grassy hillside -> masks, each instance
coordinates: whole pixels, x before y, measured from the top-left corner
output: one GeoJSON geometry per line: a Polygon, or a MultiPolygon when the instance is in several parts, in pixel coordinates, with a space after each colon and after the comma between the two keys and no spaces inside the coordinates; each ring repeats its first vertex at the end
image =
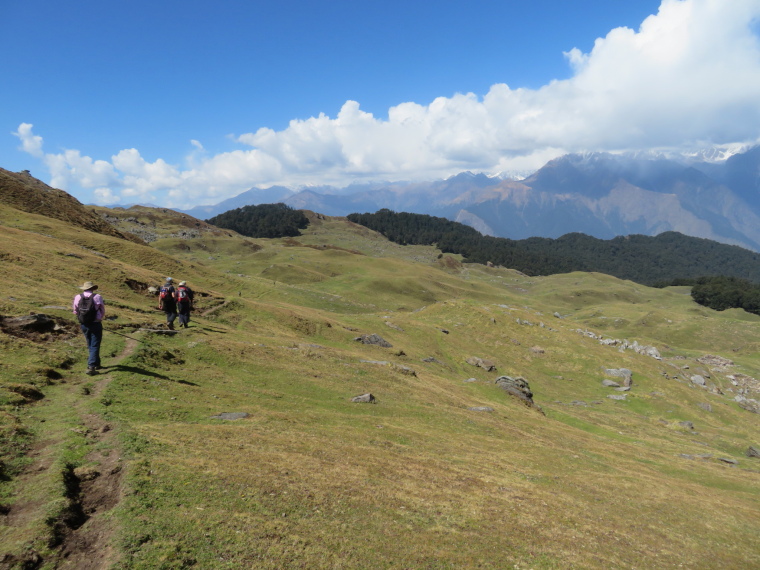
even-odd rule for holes
{"type": "Polygon", "coordinates": [[[279,240],[252,239],[212,229],[182,234],[175,213],[149,209],[104,211],[124,233],[150,219],[153,240],[148,246],[89,231],[55,219],[6,207],[0,208],[0,260],[2,479],[0,483],[0,568],[104,567],[109,568],[747,568],[760,566],[760,459],[746,457],[748,446],[760,446],[758,415],[740,406],[735,396],[760,400],[759,318],[736,310],[718,313],[694,304],[684,288],[653,289],[600,274],[573,273],[539,278],[506,269],[467,264],[427,246],[400,246],[363,227],[314,214],[303,236],[279,240]],[[86,351],[67,307],[85,279],[97,282],[109,308],[103,354],[108,367],[99,377],[84,376],[86,351]],[[189,328],[172,337],[144,330],[162,330],[162,317],[146,288],[168,276],[188,280],[200,299],[189,328]],[[8,318],[40,312],[55,318],[59,330],[19,333],[8,327],[8,318]],[[501,374],[527,379],[536,405],[531,408],[494,384],[501,374]],[[602,385],[607,369],[631,369],[633,385],[628,393],[602,385]],[[385,348],[354,340],[375,333],[393,345],[385,348]],[[473,356],[493,362],[493,371],[466,363],[473,356]],[[350,398],[369,392],[375,404],[353,403],[350,398]],[[662,359],[633,350],[655,346],[662,359]],[[222,412],[248,414],[241,419],[218,419],[222,412]]]}

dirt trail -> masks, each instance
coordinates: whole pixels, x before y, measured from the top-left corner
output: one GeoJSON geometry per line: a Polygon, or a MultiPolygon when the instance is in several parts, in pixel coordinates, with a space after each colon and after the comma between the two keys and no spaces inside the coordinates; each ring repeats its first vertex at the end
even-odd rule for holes
{"type": "MultiPolygon", "coordinates": [[[[86,399],[78,399],[75,405],[84,426],[84,435],[88,438],[92,449],[83,464],[96,466],[79,468],[65,475],[71,504],[65,516],[55,524],[53,530],[58,547],[56,556],[43,559],[35,552],[30,552],[24,561],[0,552],[0,570],[17,566],[32,569],[42,566],[83,570],[97,570],[107,568],[113,564],[115,555],[109,542],[114,532],[114,521],[104,515],[119,503],[121,496],[122,470],[121,457],[113,427],[99,415],[84,412],[91,396],[97,397],[103,392],[113,378],[107,369],[118,364],[131,355],[138,345],[138,341],[127,337],[125,346],[121,353],[107,362],[106,371],[99,376],[86,399]]],[[[17,478],[20,485],[33,485],[34,478],[50,468],[54,461],[51,451],[56,441],[39,441],[29,454],[37,459],[17,478]]],[[[29,503],[16,503],[11,508],[4,521],[7,526],[20,525],[35,515],[39,506],[29,503]]]]}
{"type": "MultiPolygon", "coordinates": [[[[109,424],[99,414],[82,414],[82,419],[87,431],[87,437],[92,438],[93,450],[86,458],[85,464],[95,464],[97,468],[89,469],[75,470],[74,474],[79,482],[78,502],[86,519],[84,524],[66,533],[59,549],[59,568],[69,568],[81,570],[96,570],[108,568],[113,561],[114,553],[109,541],[114,531],[114,520],[103,516],[119,503],[121,496],[122,469],[121,454],[116,441],[116,437],[109,424]]],[[[111,360],[109,366],[115,366],[131,355],[137,347],[138,341],[127,338],[124,350],[116,358],[111,360]]],[[[110,374],[104,374],[95,384],[92,391],[94,397],[99,396],[108,385],[112,379],[110,374]]]]}

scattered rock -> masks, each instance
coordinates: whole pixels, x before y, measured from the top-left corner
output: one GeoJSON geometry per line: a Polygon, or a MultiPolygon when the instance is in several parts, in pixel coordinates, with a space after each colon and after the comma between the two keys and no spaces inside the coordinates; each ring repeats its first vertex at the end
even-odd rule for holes
{"type": "Polygon", "coordinates": [[[485,360],[478,357],[470,357],[466,359],[467,363],[471,365],[480,367],[484,369],[488,372],[495,371],[496,369],[495,363],[489,360],[485,360]]]}
{"type": "Polygon", "coordinates": [[[630,369],[624,368],[617,369],[604,369],[604,373],[609,376],[618,377],[623,379],[623,386],[630,387],[632,386],[632,373],[630,369]]]}
{"type": "Polygon", "coordinates": [[[532,397],[533,395],[528,383],[524,378],[520,377],[513,378],[508,376],[500,376],[494,381],[497,385],[511,395],[516,397],[529,407],[535,407],[540,409],[534,402],[532,397]]]}
{"type": "Polygon", "coordinates": [[[2,328],[6,330],[11,329],[38,332],[51,332],[55,325],[55,321],[48,316],[43,314],[33,314],[16,317],[12,317],[2,318],[2,328]]]}
{"type": "Polygon", "coordinates": [[[627,394],[623,394],[621,395],[608,395],[607,398],[615,400],[619,400],[623,401],[627,399],[626,398],[627,394]]]}
{"type": "Polygon", "coordinates": [[[422,359],[422,362],[432,363],[436,363],[445,366],[445,363],[431,356],[426,358],[422,359]]]}
{"type": "Polygon", "coordinates": [[[404,332],[404,329],[397,325],[389,321],[385,321],[386,326],[387,326],[395,330],[402,332],[404,332]]]}
{"type": "Polygon", "coordinates": [[[712,412],[712,406],[708,403],[700,403],[696,404],[702,409],[708,412],[712,412]]]}
{"type": "Polygon", "coordinates": [[[473,407],[467,408],[471,411],[482,412],[493,412],[494,410],[493,408],[483,406],[485,407],[473,407]]]}
{"type": "Polygon", "coordinates": [[[723,457],[717,459],[720,461],[731,465],[738,465],[739,462],[736,460],[732,458],[721,458],[723,457]]]}
{"type": "Polygon", "coordinates": [[[686,428],[690,430],[694,430],[694,426],[692,422],[688,421],[680,421],[678,425],[686,428]]]}
{"type": "Polygon", "coordinates": [[[369,335],[365,334],[355,338],[354,340],[362,342],[363,344],[374,345],[389,348],[393,345],[378,335],[373,333],[369,335]]]}
{"type": "Polygon", "coordinates": [[[441,332],[445,334],[449,334],[450,332],[449,330],[445,329],[440,329],[440,333],[441,332]]]}
{"type": "Polygon", "coordinates": [[[465,379],[464,382],[467,383],[477,382],[477,379],[475,378],[468,378],[470,379],[465,379]]]}
{"type": "Polygon", "coordinates": [[[691,382],[696,385],[704,387],[706,386],[706,381],[704,377],[700,375],[692,375],[690,378],[691,382]]]}
{"type": "Polygon", "coordinates": [[[631,387],[629,386],[623,386],[625,387],[621,387],[613,388],[617,391],[622,392],[627,392],[631,390],[631,387]]]}
{"type": "Polygon", "coordinates": [[[409,367],[404,365],[394,364],[393,369],[401,373],[406,375],[415,376],[416,378],[416,371],[413,369],[409,367]]]}
{"type": "Polygon", "coordinates": [[[621,387],[619,383],[612,380],[611,380],[606,379],[602,381],[602,385],[606,387],[611,387],[616,388],[621,387]]]}
{"type": "Polygon", "coordinates": [[[535,354],[544,354],[546,350],[539,346],[534,346],[529,349],[535,354]]]}
{"type": "Polygon", "coordinates": [[[229,413],[221,413],[217,415],[211,417],[211,419],[230,420],[234,420],[243,419],[249,417],[250,415],[249,413],[241,412],[235,412],[229,413]]]}
{"type": "Polygon", "coordinates": [[[747,457],[760,458],[760,448],[753,446],[749,446],[746,452],[747,457]]]}
{"type": "Polygon", "coordinates": [[[365,394],[361,395],[351,398],[351,402],[358,403],[377,403],[375,398],[370,392],[365,394]]]}
{"type": "Polygon", "coordinates": [[[758,414],[760,414],[760,402],[754,399],[749,399],[743,396],[739,395],[735,397],[735,400],[739,406],[748,411],[758,414]]]}
{"type": "Polygon", "coordinates": [[[731,360],[720,356],[712,355],[708,354],[696,359],[699,362],[703,364],[708,366],[727,367],[734,366],[734,362],[731,360]]]}

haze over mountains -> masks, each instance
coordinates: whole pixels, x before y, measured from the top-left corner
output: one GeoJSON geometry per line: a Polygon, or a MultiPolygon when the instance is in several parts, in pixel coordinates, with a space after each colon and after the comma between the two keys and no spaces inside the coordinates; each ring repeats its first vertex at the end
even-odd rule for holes
{"type": "Polygon", "coordinates": [[[252,204],[282,202],[298,209],[308,209],[328,215],[341,216],[356,212],[373,212],[382,208],[438,216],[468,224],[484,234],[515,239],[538,236],[555,238],[571,232],[578,232],[604,239],[631,234],[655,235],[669,230],[760,251],[760,145],[732,154],[712,148],[686,156],[652,152],[623,155],[596,153],[566,155],[552,161],[521,181],[464,172],[445,180],[426,182],[383,182],[351,185],[345,188],[317,187],[294,191],[281,186],[250,190],[213,206],[200,206],[184,212],[199,218],[208,218],[228,210],[252,204]]]}

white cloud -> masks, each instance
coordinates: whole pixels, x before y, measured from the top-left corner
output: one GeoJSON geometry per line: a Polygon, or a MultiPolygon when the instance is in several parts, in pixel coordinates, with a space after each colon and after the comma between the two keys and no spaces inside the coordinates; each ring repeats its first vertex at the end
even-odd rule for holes
{"type": "Polygon", "coordinates": [[[135,148],[119,152],[108,162],[80,156],[77,151],[43,155],[42,138],[32,134],[32,124],[21,124],[16,134],[26,152],[44,158],[56,183],[98,189],[100,199],[120,197],[177,206],[216,202],[256,185],[345,184],[360,178],[417,179],[448,176],[464,169],[489,172],[533,169],[563,152],[652,148],[687,148],[694,145],[755,141],[760,134],[760,46],[753,27],[760,16],[759,0],[663,0],[658,13],[647,18],[638,29],[616,28],[597,40],[589,54],[573,48],[564,53],[574,73],[570,79],[553,81],[539,89],[513,89],[505,84],[494,85],[482,98],[470,93],[436,98],[429,106],[407,101],[389,109],[387,120],[362,111],[358,102],[348,100],[334,119],[326,115],[294,120],[281,132],[266,128],[233,137],[236,142],[249,148],[210,156],[195,139],[184,170],[160,160],[148,163],[135,148]]]}
{"type": "Polygon", "coordinates": [[[32,132],[33,125],[28,123],[22,123],[16,132],[12,133],[20,139],[22,143],[20,149],[35,157],[39,158],[43,156],[42,145],[43,142],[42,137],[33,135],[32,132]]]}

